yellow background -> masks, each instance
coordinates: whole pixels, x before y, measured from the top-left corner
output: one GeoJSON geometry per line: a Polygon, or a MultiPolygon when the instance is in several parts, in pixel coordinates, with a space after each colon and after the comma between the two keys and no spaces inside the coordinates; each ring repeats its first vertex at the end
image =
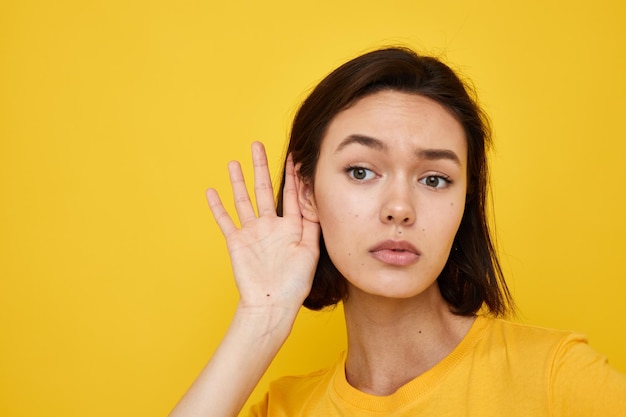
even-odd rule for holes
{"type": "MultiPolygon", "coordinates": [[[[266,143],[274,172],[280,164],[290,119],[306,91],[331,69],[359,53],[384,44],[403,44],[442,56],[473,81],[496,129],[497,151],[493,156],[494,196],[500,251],[524,322],[584,332],[618,369],[626,372],[626,275],[623,268],[626,230],[626,112],[625,3],[619,0],[506,2],[498,0],[450,1],[267,1],[263,2],[169,1],[57,1],[3,0],[0,11],[0,416],[165,416],[202,367],[225,332],[237,298],[223,241],[204,200],[204,188],[216,186],[230,199],[225,162],[238,157],[249,166],[249,142],[260,139],[266,143]]],[[[302,313],[292,336],[253,396],[257,400],[270,378],[317,369],[331,362],[345,345],[340,309],[330,313],[302,313]]]]}

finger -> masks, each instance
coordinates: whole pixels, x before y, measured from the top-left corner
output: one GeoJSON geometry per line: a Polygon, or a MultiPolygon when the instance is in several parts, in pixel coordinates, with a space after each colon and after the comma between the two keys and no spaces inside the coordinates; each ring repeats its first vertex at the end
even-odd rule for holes
{"type": "Polygon", "coordinates": [[[206,196],[210,209],[215,220],[224,236],[228,236],[231,233],[237,229],[229,214],[225,209],[218,194],[216,190],[211,188],[206,191],[206,196]]]}
{"type": "Polygon", "coordinates": [[[228,169],[232,188],[235,206],[239,220],[242,225],[257,218],[251,202],[246,186],[244,177],[239,162],[235,161],[231,161],[228,165],[228,169]]]}
{"type": "Polygon", "coordinates": [[[256,201],[259,216],[275,214],[276,212],[273,191],[265,149],[262,143],[258,142],[254,142],[252,145],[252,152],[254,172],[254,178],[255,182],[254,187],[256,201]]]}
{"type": "Polygon", "coordinates": [[[296,183],[296,176],[293,159],[291,154],[289,154],[285,166],[285,182],[283,190],[283,212],[285,216],[290,215],[301,215],[298,200],[298,191],[296,183]]]}

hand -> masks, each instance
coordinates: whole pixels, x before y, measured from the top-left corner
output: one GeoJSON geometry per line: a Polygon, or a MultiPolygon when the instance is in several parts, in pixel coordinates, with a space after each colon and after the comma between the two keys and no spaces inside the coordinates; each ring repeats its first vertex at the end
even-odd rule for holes
{"type": "Polygon", "coordinates": [[[241,227],[237,228],[231,217],[225,209],[216,191],[212,189],[207,190],[207,199],[214,217],[225,237],[232,264],[236,282],[240,295],[240,307],[262,307],[271,306],[286,307],[298,309],[310,291],[319,255],[319,224],[308,221],[302,216],[298,202],[298,180],[291,154],[287,158],[285,183],[283,193],[283,217],[278,217],[275,208],[274,197],[265,150],[260,141],[252,144],[252,152],[254,171],[254,188],[257,205],[258,217],[256,214],[246,188],[244,177],[238,162],[234,161],[229,163],[228,168],[234,196],[235,206],[241,227]]]}

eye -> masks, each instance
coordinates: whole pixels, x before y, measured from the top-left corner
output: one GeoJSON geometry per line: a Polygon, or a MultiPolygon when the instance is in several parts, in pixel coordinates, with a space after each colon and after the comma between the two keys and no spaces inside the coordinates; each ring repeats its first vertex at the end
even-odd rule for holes
{"type": "Polygon", "coordinates": [[[419,182],[431,188],[439,189],[447,187],[451,182],[449,178],[439,175],[429,175],[419,180],[419,182]]]}
{"type": "Polygon", "coordinates": [[[346,171],[351,178],[358,181],[363,181],[373,179],[375,176],[374,172],[366,168],[355,166],[351,166],[346,169],[346,171]]]}

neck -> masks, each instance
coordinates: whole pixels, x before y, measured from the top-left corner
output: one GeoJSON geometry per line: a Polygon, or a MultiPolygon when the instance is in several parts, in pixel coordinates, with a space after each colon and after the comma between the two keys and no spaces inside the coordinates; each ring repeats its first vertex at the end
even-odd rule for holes
{"type": "Polygon", "coordinates": [[[409,299],[391,299],[369,295],[352,288],[344,307],[348,339],[348,353],[346,361],[346,375],[349,383],[359,390],[376,395],[388,395],[434,366],[449,354],[458,344],[469,330],[474,318],[454,315],[440,293],[438,288],[435,284],[417,297],[409,299]]]}

